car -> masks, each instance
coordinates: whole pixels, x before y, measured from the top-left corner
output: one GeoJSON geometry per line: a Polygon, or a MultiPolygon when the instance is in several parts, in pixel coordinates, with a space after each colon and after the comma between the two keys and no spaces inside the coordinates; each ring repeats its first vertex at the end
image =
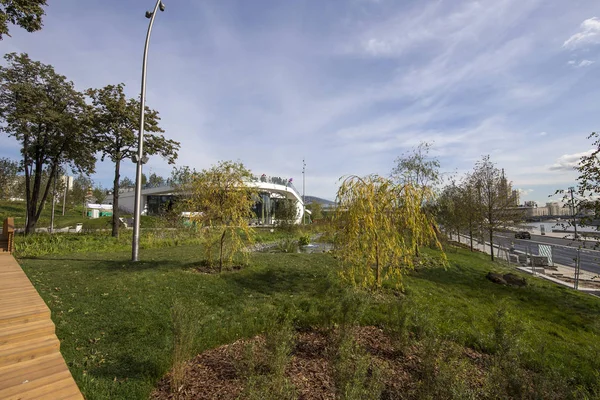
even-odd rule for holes
{"type": "Polygon", "coordinates": [[[522,231],[515,233],[515,238],[520,239],[531,239],[531,235],[529,232],[525,231],[522,231]]]}

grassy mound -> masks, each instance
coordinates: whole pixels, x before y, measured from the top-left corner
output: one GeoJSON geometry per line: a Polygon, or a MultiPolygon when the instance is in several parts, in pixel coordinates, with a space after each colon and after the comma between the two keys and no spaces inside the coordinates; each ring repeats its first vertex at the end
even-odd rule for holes
{"type": "MultiPolygon", "coordinates": [[[[296,331],[337,329],[342,326],[371,326],[384,330],[400,350],[418,346],[433,346],[427,354],[447,354],[439,346],[456,349],[457,357],[433,357],[420,364],[411,384],[417,390],[430,382],[439,382],[433,388],[441,391],[422,394],[431,398],[451,398],[496,384],[485,393],[497,394],[498,398],[582,398],[600,395],[598,377],[600,366],[600,299],[529,277],[527,287],[519,288],[496,285],[484,277],[490,271],[505,273],[510,270],[489,262],[485,256],[457,249],[449,253],[450,268],[423,268],[406,277],[403,294],[388,288],[378,293],[356,292],[345,289],[337,277],[336,261],[331,254],[253,254],[246,269],[219,274],[197,274],[193,269],[203,258],[199,246],[179,246],[166,249],[146,249],[141,254],[142,262],[131,264],[129,251],[59,255],[19,261],[51,310],[64,355],[86,399],[146,399],[171,368],[205,351],[271,331],[279,316],[284,315],[296,331]],[[482,371],[478,386],[461,385],[461,374],[466,370],[463,353],[491,360],[482,371]]],[[[253,388],[260,388],[260,377],[254,373],[253,388]]],[[[398,351],[398,357],[406,357],[411,352],[398,351]]],[[[300,389],[289,382],[293,394],[300,389]]]]}

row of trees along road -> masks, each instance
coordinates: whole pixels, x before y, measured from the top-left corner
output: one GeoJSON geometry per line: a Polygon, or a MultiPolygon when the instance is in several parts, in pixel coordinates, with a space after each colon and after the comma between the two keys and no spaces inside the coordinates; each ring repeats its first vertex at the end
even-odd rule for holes
{"type": "MultiPolygon", "coordinates": [[[[83,93],[76,90],[74,84],[56,72],[52,66],[31,60],[27,54],[5,54],[6,65],[0,68],[0,132],[14,138],[21,147],[20,167],[25,173],[25,195],[27,206],[27,220],[25,232],[30,234],[34,230],[59,169],[67,167],[84,175],[89,175],[94,172],[98,153],[103,161],[106,157],[115,164],[113,191],[113,216],[112,235],[118,237],[119,215],[118,201],[121,162],[137,152],[137,134],[140,105],[139,100],[126,98],[123,84],[109,85],[101,89],[90,89],[83,93]],[[91,103],[86,102],[86,94],[91,103]]],[[[171,164],[175,161],[180,144],[159,134],[164,131],[159,127],[160,118],[157,111],[145,108],[145,154],[150,155],[159,154],[171,164]]]]}
{"type": "Polygon", "coordinates": [[[516,222],[522,217],[517,208],[518,198],[504,175],[504,171],[497,168],[488,156],[483,156],[481,160],[477,161],[473,170],[458,180],[452,179],[450,183],[444,187],[437,201],[437,212],[438,220],[445,228],[447,232],[460,234],[462,232],[467,232],[470,238],[470,246],[473,251],[473,238],[475,234],[486,235],[490,245],[491,253],[491,259],[494,260],[493,244],[495,232],[516,222]]]}

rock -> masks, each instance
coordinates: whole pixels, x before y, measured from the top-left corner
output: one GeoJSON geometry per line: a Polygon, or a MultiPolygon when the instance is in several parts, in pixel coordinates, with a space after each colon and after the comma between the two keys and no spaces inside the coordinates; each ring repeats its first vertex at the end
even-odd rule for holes
{"type": "Polygon", "coordinates": [[[496,273],[492,272],[488,272],[488,273],[486,276],[486,278],[494,283],[499,284],[506,285],[507,283],[501,274],[496,273]]]}
{"type": "Polygon", "coordinates": [[[504,281],[509,285],[513,286],[522,287],[526,286],[527,284],[525,278],[511,273],[508,273],[503,276],[504,281]]]}

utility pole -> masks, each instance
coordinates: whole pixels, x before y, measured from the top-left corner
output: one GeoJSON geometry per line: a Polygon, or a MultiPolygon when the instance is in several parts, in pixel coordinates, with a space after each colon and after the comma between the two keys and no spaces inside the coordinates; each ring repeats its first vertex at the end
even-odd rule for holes
{"type": "Polygon", "coordinates": [[[577,230],[576,217],[576,213],[574,199],[574,187],[570,187],[569,189],[571,197],[571,204],[572,210],[571,208],[572,214],[572,218],[574,229],[574,238],[577,239],[578,237],[577,230]]]}
{"type": "Polygon", "coordinates": [[[303,168],[302,172],[303,178],[303,186],[302,198],[303,204],[303,224],[306,224],[306,216],[305,218],[306,213],[305,194],[305,171],[306,163],[305,165],[305,160],[303,157],[303,168]]]}

